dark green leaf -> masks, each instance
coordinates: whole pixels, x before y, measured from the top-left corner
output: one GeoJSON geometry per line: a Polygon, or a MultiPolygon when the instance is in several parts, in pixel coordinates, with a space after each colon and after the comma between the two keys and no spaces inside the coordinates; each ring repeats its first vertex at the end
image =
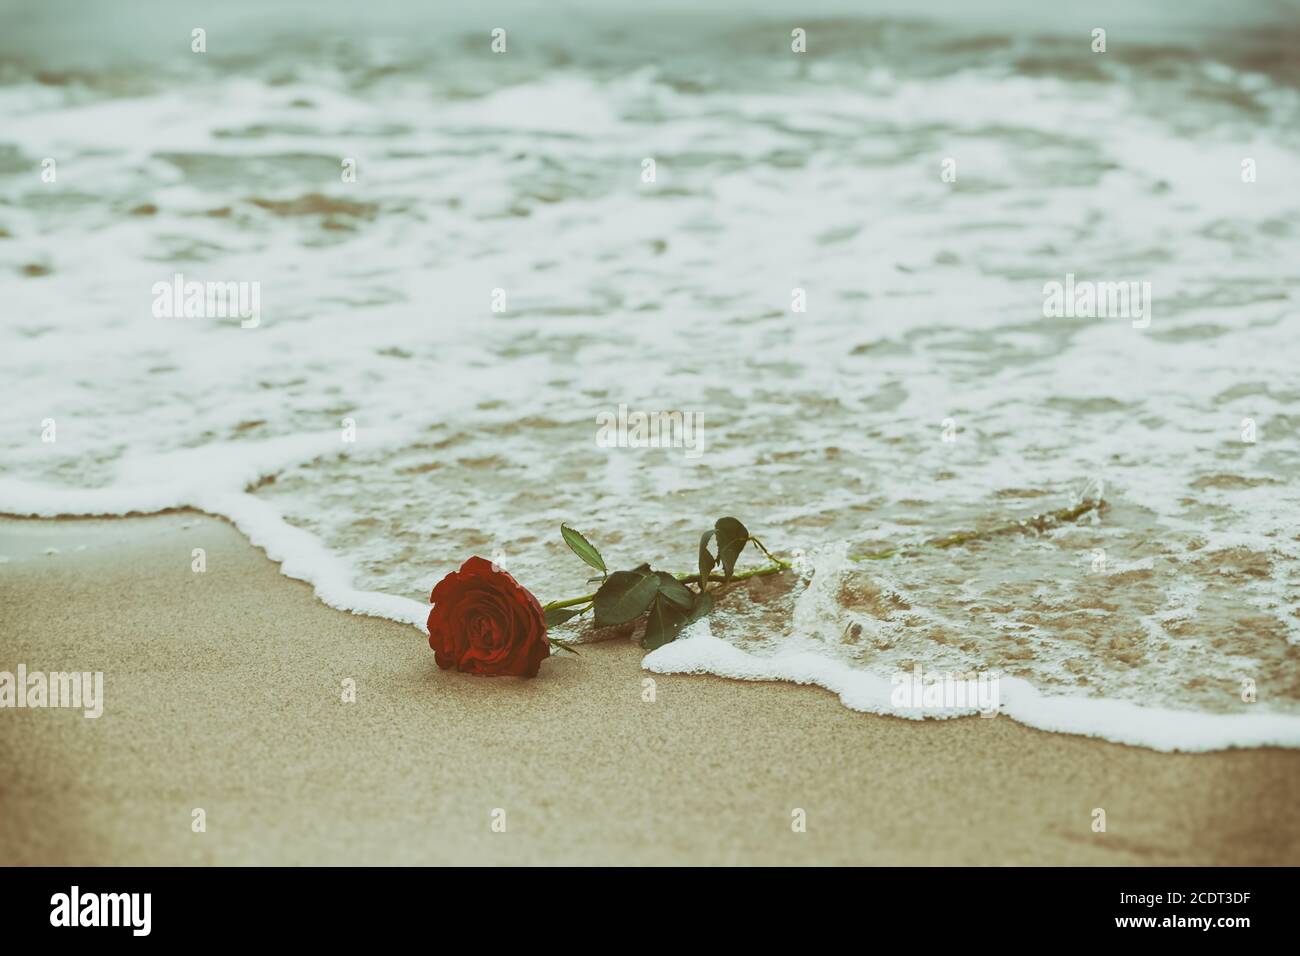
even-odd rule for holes
{"type": "Polygon", "coordinates": [[[706,593],[693,596],[693,604],[689,609],[676,605],[661,592],[652,605],[648,616],[646,629],[641,641],[642,648],[653,650],[676,639],[683,629],[711,612],[714,605],[713,595],[706,593]]]}
{"type": "Polygon", "coordinates": [[[602,557],[595,547],[591,545],[583,535],[565,524],[561,524],[561,533],[566,543],[574,553],[590,566],[604,573],[607,569],[602,557]]]}
{"type": "Polygon", "coordinates": [[[718,546],[718,559],[723,566],[725,578],[729,580],[734,572],[735,564],[749,537],[747,529],[740,521],[732,517],[725,517],[717,520],[715,524],[718,546]]]}
{"type": "Polygon", "coordinates": [[[699,558],[700,590],[705,591],[709,576],[716,564],[716,559],[709,550],[708,545],[715,532],[711,530],[701,536],[699,548],[699,558]]]}
{"type": "Polygon", "coordinates": [[[595,625],[601,627],[627,623],[634,620],[646,611],[658,591],[660,582],[656,575],[639,569],[634,571],[621,571],[612,573],[597,591],[595,599],[595,625]]]}
{"type": "Polygon", "coordinates": [[[689,609],[692,605],[695,595],[682,583],[671,574],[666,572],[656,572],[659,582],[659,593],[673,603],[685,609],[689,609]]]}
{"type": "Polygon", "coordinates": [[[641,646],[647,650],[653,650],[675,639],[687,620],[690,611],[675,604],[661,594],[656,596],[647,619],[646,629],[641,640],[641,646]]]}
{"type": "Polygon", "coordinates": [[[706,593],[696,595],[693,606],[683,627],[691,624],[708,615],[713,610],[714,604],[714,599],[712,594],[706,593]]]}
{"type": "Polygon", "coordinates": [[[582,613],[582,610],[571,608],[553,608],[544,611],[545,622],[548,629],[561,625],[582,613]]]}

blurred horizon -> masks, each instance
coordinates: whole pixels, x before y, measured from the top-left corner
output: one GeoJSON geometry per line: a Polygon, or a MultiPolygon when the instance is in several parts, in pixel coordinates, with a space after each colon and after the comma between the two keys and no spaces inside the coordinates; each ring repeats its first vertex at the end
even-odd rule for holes
{"type": "Polygon", "coordinates": [[[187,47],[175,40],[197,26],[223,35],[213,54],[262,46],[268,35],[346,30],[349,36],[399,36],[411,42],[432,42],[438,35],[419,36],[419,30],[446,31],[459,35],[526,23],[530,35],[546,34],[552,42],[592,30],[664,27],[679,34],[733,20],[789,19],[792,25],[850,21],[936,22],[954,29],[1048,35],[1086,32],[1097,26],[1142,44],[1181,40],[1206,31],[1225,39],[1241,32],[1286,44],[1300,25],[1300,0],[1249,0],[1226,10],[1219,0],[1156,0],[1135,4],[1127,0],[1045,4],[1036,0],[934,0],[921,4],[899,0],[814,0],[800,3],[793,0],[725,0],[708,4],[706,9],[685,0],[665,0],[648,9],[632,3],[614,4],[592,0],[490,0],[465,8],[432,7],[414,0],[370,0],[362,6],[331,6],[307,0],[280,0],[272,5],[254,0],[228,0],[218,7],[198,0],[135,0],[90,8],[78,0],[49,0],[38,5],[20,0],[0,0],[0,54],[60,68],[163,55],[171,43],[182,53],[187,47]]]}

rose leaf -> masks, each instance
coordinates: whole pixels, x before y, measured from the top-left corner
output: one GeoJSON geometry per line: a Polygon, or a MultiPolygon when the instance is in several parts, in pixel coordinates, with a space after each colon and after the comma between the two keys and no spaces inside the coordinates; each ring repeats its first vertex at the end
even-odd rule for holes
{"type": "Polygon", "coordinates": [[[559,626],[582,613],[580,609],[566,608],[553,608],[545,611],[544,615],[546,627],[551,628],[559,626]]]}
{"type": "Polygon", "coordinates": [[[563,523],[561,529],[562,536],[571,550],[587,564],[603,573],[607,571],[604,560],[598,551],[582,534],[563,523]]]}
{"type": "Polygon", "coordinates": [[[712,594],[707,593],[703,593],[696,596],[691,610],[683,626],[688,626],[711,613],[714,606],[714,598],[712,594]]]}
{"type": "Polygon", "coordinates": [[[725,517],[717,520],[715,524],[718,546],[718,558],[723,567],[726,581],[730,579],[734,572],[735,564],[749,537],[747,529],[740,521],[732,517],[725,517]]]}
{"type": "Polygon", "coordinates": [[[690,609],[694,599],[693,593],[673,575],[666,572],[655,572],[659,582],[659,593],[668,600],[684,609],[690,609]]]}
{"type": "Polygon", "coordinates": [[[647,650],[653,650],[674,640],[687,621],[690,611],[675,604],[659,593],[651,606],[645,631],[641,640],[641,646],[647,650]]]}
{"type": "Polygon", "coordinates": [[[658,577],[650,572],[639,570],[612,573],[597,591],[595,598],[595,626],[602,627],[623,624],[634,620],[646,611],[658,591],[660,583],[658,577]]]}
{"type": "Polygon", "coordinates": [[[710,551],[708,547],[710,540],[716,532],[711,530],[701,536],[699,548],[699,559],[700,591],[705,592],[710,574],[717,563],[716,559],[710,551]]]}

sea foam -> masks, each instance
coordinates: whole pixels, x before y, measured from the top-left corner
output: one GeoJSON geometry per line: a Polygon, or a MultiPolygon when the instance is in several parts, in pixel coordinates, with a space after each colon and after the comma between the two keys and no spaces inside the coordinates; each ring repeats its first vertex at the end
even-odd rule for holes
{"type": "MultiPolygon", "coordinates": [[[[1228,749],[1272,746],[1300,749],[1300,717],[1272,714],[1213,714],[1138,705],[1127,701],[1044,695],[1022,679],[1002,678],[1000,714],[1039,730],[1086,736],[1159,751],[1205,752],[1228,749]]],[[[836,694],[843,705],[855,711],[908,719],[944,719],[973,716],[978,712],[972,707],[939,713],[925,713],[893,707],[890,699],[895,686],[889,679],[848,666],[840,661],[808,652],[766,657],[746,652],[711,635],[707,620],[696,623],[679,639],[648,654],[642,664],[648,671],[664,674],[708,674],[745,681],[781,681],[818,686],[836,694]]]]}
{"type": "Polygon", "coordinates": [[[1006,679],[1003,712],[1038,726],[1187,749],[1293,741],[1294,657],[1300,637],[1297,463],[1289,382],[1300,323],[1289,266],[1298,259],[1300,106],[1293,82],[1200,47],[1127,48],[1134,56],[1078,58],[1077,37],[1042,37],[1028,60],[1012,33],[967,44],[955,25],[845,20],[805,72],[771,45],[789,26],[748,20],[690,31],[585,33],[582,24],[513,34],[510,58],[487,56],[481,42],[447,43],[444,57],[362,36],[277,37],[267,56],[167,58],[166,68],[13,70],[0,91],[1,270],[6,278],[0,370],[0,513],[115,516],[190,506],[227,519],[333,607],[421,625],[431,584],[470,554],[496,555],[543,601],[586,592],[586,571],[558,540],[561,521],[587,532],[613,566],[690,570],[700,530],[733,513],[780,553],[852,539],[855,554],[993,526],[1063,505],[1086,477],[1104,480],[1107,510],[1075,524],[859,565],[819,551],[816,578],[788,609],[770,594],[763,626],[729,618],[745,596],[722,602],[714,628],[728,651],[692,636],[649,657],[718,673],[821,683],[868,711],[887,699],[885,677],[914,660],[944,668],[1007,664],[1033,691],[1006,679]],[[1092,281],[1150,281],[1156,307],[1148,330],[1106,319],[1043,319],[1042,286],[1070,273],[1092,281]],[[678,449],[596,447],[596,416],[625,404],[641,412],[704,412],[707,454],[691,461],[678,449]],[[152,315],[151,289],[180,270],[198,282],[259,282],[261,323],[152,315]],[[1256,680],[1260,699],[1243,715],[1237,683],[1256,680]],[[59,158],[57,183],[35,178],[45,156],[59,158]],[[357,160],[356,182],[340,180],[340,157],[357,160]],[[956,182],[939,179],[946,156],[959,160],[956,182]],[[1244,156],[1258,163],[1258,182],[1240,180],[1244,156]],[[807,313],[792,312],[793,289],[806,292],[807,313]],[[657,180],[643,182],[643,159],[656,159],[657,180]]]}

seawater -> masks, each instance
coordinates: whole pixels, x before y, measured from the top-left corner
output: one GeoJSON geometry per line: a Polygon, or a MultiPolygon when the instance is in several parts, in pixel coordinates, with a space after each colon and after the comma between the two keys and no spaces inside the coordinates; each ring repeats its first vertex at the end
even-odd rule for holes
{"type": "Polygon", "coordinates": [[[508,55],[490,52],[487,23],[357,29],[299,22],[209,35],[206,55],[189,51],[189,19],[134,34],[100,58],[68,56],[50,22],[15,28],[0,64],[0,383],[0,511],[22,514],[120,514],[189,505],[227,516],[332,606],[420,623],[431,584],[471,554],[496,555],[544,601],[586,592],[586,570],[559,540],[562,520],[584,530],[612,563],[693,571],[698,534],[724,513],[739,516],[772,550],[804,550],[815,573],[764,580],[734,592],[705,627],[652,656],[646,666],[823,684],[857,709],[890,712],[877,683],[912,667],[999,670],[1007,678],[1007,714],[1038,726],[1175,750],[1300,741],[1299,450],[1300,77],[1294,16],[1267,30],[1147,31],[1094,55],[1086,37],[1018,25],[840,17],[807,21],[809,54],[790,53],[790,17],[511,20],[508,55]],[[153,314],[151,289],[180,272],[193,281],[258,283],[261,322],[153,314]],[[1151,283],[1150,321],[1044,314],[1044,286],[1067,279],[1151,283]],[[705,448],[597,446],[598,421],[620,408],[703,415],[705,448]],[[1106,508],[1068,526],[855,564],[845,556],[988,528],[1067,505],[1101,488],[1106,508]]]}

